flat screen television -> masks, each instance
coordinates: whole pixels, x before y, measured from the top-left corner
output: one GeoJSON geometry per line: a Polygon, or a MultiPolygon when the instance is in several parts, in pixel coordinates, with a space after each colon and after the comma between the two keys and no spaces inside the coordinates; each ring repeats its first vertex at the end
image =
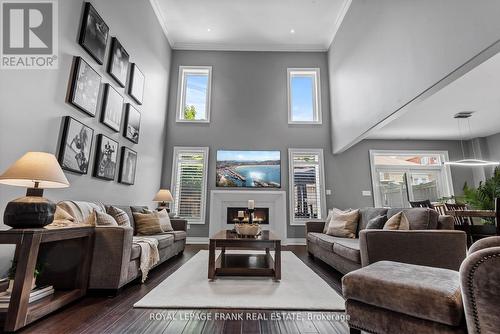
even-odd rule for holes
{"type": "Polygon", "coordinates": [[[281,188],[281,162],[280,151],[247,151],[225,150],[217,150],[217,157],[216,168],[217,176],[216,183],[217,187],[235,187],[258,188],[281,188]]]}

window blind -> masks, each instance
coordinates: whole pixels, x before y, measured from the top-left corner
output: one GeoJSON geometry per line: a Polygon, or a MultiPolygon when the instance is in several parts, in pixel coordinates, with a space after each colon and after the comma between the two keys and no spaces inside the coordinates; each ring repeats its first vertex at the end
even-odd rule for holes
{"type": "Polygon", "coordinates": [[[311,219],[322,219],[322,187],[321,183],[322,167],[322,159],[320,153],[312,152],[291,152],[291,172],[293,189],[292,190],[292,198],[293,216],[296,221],[311,219]]]}
{"type": "Polygon", "coordinates": [[[203,221],[205,206],[206,176],[206,152],[203,150],[176,150],[175,155],[175,164],[174,169],[175,173],[173,182],[174,198],[174,203],[175,212],[178,216],[186,219],[189,221],[203,221]]]}

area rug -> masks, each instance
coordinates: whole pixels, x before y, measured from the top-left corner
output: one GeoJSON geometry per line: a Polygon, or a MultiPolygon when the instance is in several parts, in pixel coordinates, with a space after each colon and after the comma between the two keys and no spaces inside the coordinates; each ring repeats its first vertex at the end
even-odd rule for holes
{"type": "Polygon", "coordinates": [[[186,308],[190,309],[209,308],[286,310],[298,310],[341,311],[345,310],[345,303],[343,298],[320,277],[291,252],[287,251],[282,252],[282,280],[278,283],[269,278],[259,277],[219,277],[214,281],[209,281],[207,277],[208,267],[208,251],[202,250],[140,300],[133,306],[140,308],[162,308],[171,309],[186,308]]]}

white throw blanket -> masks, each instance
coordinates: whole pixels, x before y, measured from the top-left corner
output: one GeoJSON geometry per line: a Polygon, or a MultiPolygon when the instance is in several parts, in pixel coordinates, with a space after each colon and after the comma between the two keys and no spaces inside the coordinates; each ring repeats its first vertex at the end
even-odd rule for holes
{"type": "Polygon", "coordinates": [[[141,247],[140,262],[140,269],[142,273],[142,282],[144,283],[147,277],[149,270],[155,265],[159,262],[158,239],[153,238],[134,236],[133,239],[133,243],[138,245],[141,247]]]}

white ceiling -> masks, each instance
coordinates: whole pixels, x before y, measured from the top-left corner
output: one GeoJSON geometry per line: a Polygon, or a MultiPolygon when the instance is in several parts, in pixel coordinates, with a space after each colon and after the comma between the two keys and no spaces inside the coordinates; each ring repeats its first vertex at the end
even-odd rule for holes
{"type": "Polygon", "coordinates": [[[272,51],[323,51],[328,49],[335,34],[352,0],[197,0],[150,0],[170,43],[174,49],[219,50],[272,51]]]}
{"type": "MultiPolygon", "coordinates": [[[[452,117],[457,113],[463,111],[475,111],[470,120],[472,137],[484,137],[500,132],[500,54],[497,54],[426,99],[410,108],[407,112],[392,122],[373,133],[369,138],[386,139],[460,139],[457,121],[452,117]]],[[[461,122],[462,129],[470,138],[466,122],[461,122]]]]}

